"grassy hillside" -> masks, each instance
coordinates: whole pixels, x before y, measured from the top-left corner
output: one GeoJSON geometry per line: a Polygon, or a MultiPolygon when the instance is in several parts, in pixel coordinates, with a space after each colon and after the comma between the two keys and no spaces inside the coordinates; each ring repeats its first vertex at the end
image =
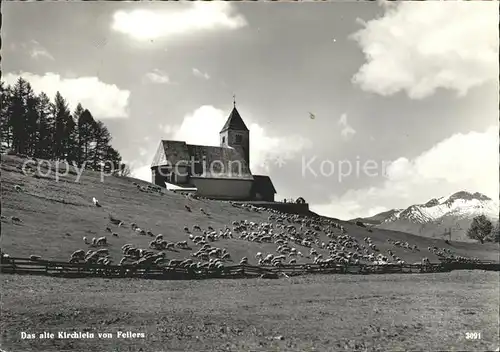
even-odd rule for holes
{"type": "MultiPolygon", "coordinates": [[[[256,222],[268,222],[269,212],[256,212],[235,207],[226,202],[190,199],[168,191],[161,193],[140,191],[132,182],[147,186],[147,182],[125,177],[105,177],[101,183],[99,172],[85,171],[77,183],[76,172],[56,178],[53,164],[38,168],[43,173],[51,173],[47,176],[36,176],[26,175],[21,171],[24,158],[3,155],[1,169],[2,222],[1,249],[12,256],[40,255],[45,259],[67,260],[72,252],[79,249],[87,251],[90,247],[81,239],[85,236],[90,240],[94,237],[106,236],[111,257],[117,264],[122,257],[121,246],[127,242],[139,248],[147,248],[152,237],[139,235],[131,229],[130,225],[133,221],[141,228],[154,234],[162,234],[170,242],[188,240],[192,250],[167,251],[167,259],[183,259],[199,249],[189,239],[183,229],[186,225],[191,229],[196,224],[205,230],[211,225],[216,231],[227,226],[232,227],[231,222],[245,219],[256,222]],[[119,227],[110,223],[109,214],[125,222],[124,226],[119,227]],[[97,208],[92,202],[93,197],[97,198],[102,206],[97,208]],[[107,226],[119,235],[115,238],[106,230],[107,226]],[[20,218],[21,222],[12,222],[11,216],[20,218]],[[192,208],[192,213],[185,210],[185,204],[192,208]],[[21,191],[15,190],[15,185],[20,185],[21,191]],[[201,207],[210,215],[202,214],[201,207]]],[[[438,258],[427,250],[427,246],[447,247],[459,255],[476,257],[487,260],[498,260],[498,245],[486,244],[452,243],[450,247],[442,240],[426,238],[404,233],[379,229],[368,230],[350,223],[339,221],[346,229],[348,233],[362,242],[363,237],[370,236],[375,244],[384,252],[390,249],[407,262],[415,262],[426,256],[433,262],[438,258]],[[414,252],[395,247],[387,242],[388,238],[416,244],[422,251],[414,252]]],[[[236,262],[246,255],[251,265],[256,263],[254,257],[257,252],[275,253],[277,245],[273,243],[257,243],[239,239],[236,233],[235,238],[220,240],[211,244],[221,248],[226,248],[236,262]]],[[[298,258],[297,263],[312,262],[312,258],[298,258]]],[[[320,231],[320,241],[329,242],[325,234],[320,231]]],[[[297,246],[305,255],[310,249],[297,246]]],[[[318,250],[325,258],[328,251],[318,250]]]]}

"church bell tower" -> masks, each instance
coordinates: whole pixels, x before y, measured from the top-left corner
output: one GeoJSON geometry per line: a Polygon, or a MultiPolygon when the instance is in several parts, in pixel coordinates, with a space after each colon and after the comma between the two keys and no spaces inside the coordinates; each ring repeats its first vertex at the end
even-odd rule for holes
{"type": "Polygon", "coordinates": [[[225,124],[220,132],[220,147],[231,147],[238,151],[250,168],[250,153],[249,130],[242,119],[236,107],[235,96],[233,96],[233,108],[225,124]]]}

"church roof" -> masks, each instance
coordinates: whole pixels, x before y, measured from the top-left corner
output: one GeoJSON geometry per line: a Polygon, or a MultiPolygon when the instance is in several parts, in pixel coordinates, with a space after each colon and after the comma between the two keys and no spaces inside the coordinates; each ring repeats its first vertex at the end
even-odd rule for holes
{"type": "Polygon", "coordinates": [[[221,132],[225,131],[229,129],[236,130],[245,131],[249,131],[235,106],[233,109],[230,114],[226,122],[221,131],[221,132]]]}
{"type": "Polygon", "coordinates": [[[254,180],[249,168],[243,156],[240,155],[236,149],[224,147],[195,145],[189,144],[182,141],[162,140],[153,159],[151,167],[164,166],[187,165],[191,170],[192,177],[211,178],[218,178],[239,179],[254,180]]]}
{"type": "Polygon", "coordinates": [[[254,181],[252,187],[252,189],[253,193],[270,194],[275,194],[277,193],[271,180],[269,176],[259,175],[254,175],[254,181]]]}

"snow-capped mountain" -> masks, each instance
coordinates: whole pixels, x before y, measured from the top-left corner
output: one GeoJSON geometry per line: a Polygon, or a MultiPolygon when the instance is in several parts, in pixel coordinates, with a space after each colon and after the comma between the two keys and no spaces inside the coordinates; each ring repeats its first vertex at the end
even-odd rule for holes
{"type": "Polygon", "coordinates": [[[478,215],[483,214],[493,219],[498,219],[499,208],[499,204],[488,197],[480,193],[471,193],[462,191],[453,194],[448,197],[435,198],[430,200],[425,204],[413,205],[403,210],[394,212],[390,217],[386,218],[383,222],[391,222],[400,219],[406,219],[416,223],[425,223],[437,220],[441,217],[446,216],[455,216],[458,218],[472,218],[478,215]]]}
{"type": "Polygon", "coordinates": [[[451,238],[458,241],[468,241],[466,232],[472,220],[475,216],[483,214],[490,218],[494,223],[498,222],[499,216],[499,202],[488,197],[480,193],[472,193],[464,191],[459,191],[447,197],[434,198],[423,204],[418,204],[412,205],[405,209],[395,209],[381,213],[371,217],[363,219],[354,219],[381,228],[402,231],[428,237],[437,237],[442,238],[450,228],[451,230],[451,238]]]}

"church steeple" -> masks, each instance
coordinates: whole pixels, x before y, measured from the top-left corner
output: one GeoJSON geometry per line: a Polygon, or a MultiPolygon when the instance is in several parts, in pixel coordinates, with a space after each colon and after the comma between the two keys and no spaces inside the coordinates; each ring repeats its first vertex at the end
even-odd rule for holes
{"type": "Polygon", "coordinates": [[[238,111],[236,108],[235,95],[233,95],[233,108],[226,122],[221,131],[221,133],[229,129],[241,131],[249,131],[238,111]]]}
{"type": "Polygon", "coordinates": [[[233,95],[233,108],[226,122],[220,132],[220,143],[221,147],[231,147],[235,149],[242,155],[249,166],[250,159],[249,150],[249,130],[245,124],[238,111],[236,107],[235,95],[233,95]]]}

